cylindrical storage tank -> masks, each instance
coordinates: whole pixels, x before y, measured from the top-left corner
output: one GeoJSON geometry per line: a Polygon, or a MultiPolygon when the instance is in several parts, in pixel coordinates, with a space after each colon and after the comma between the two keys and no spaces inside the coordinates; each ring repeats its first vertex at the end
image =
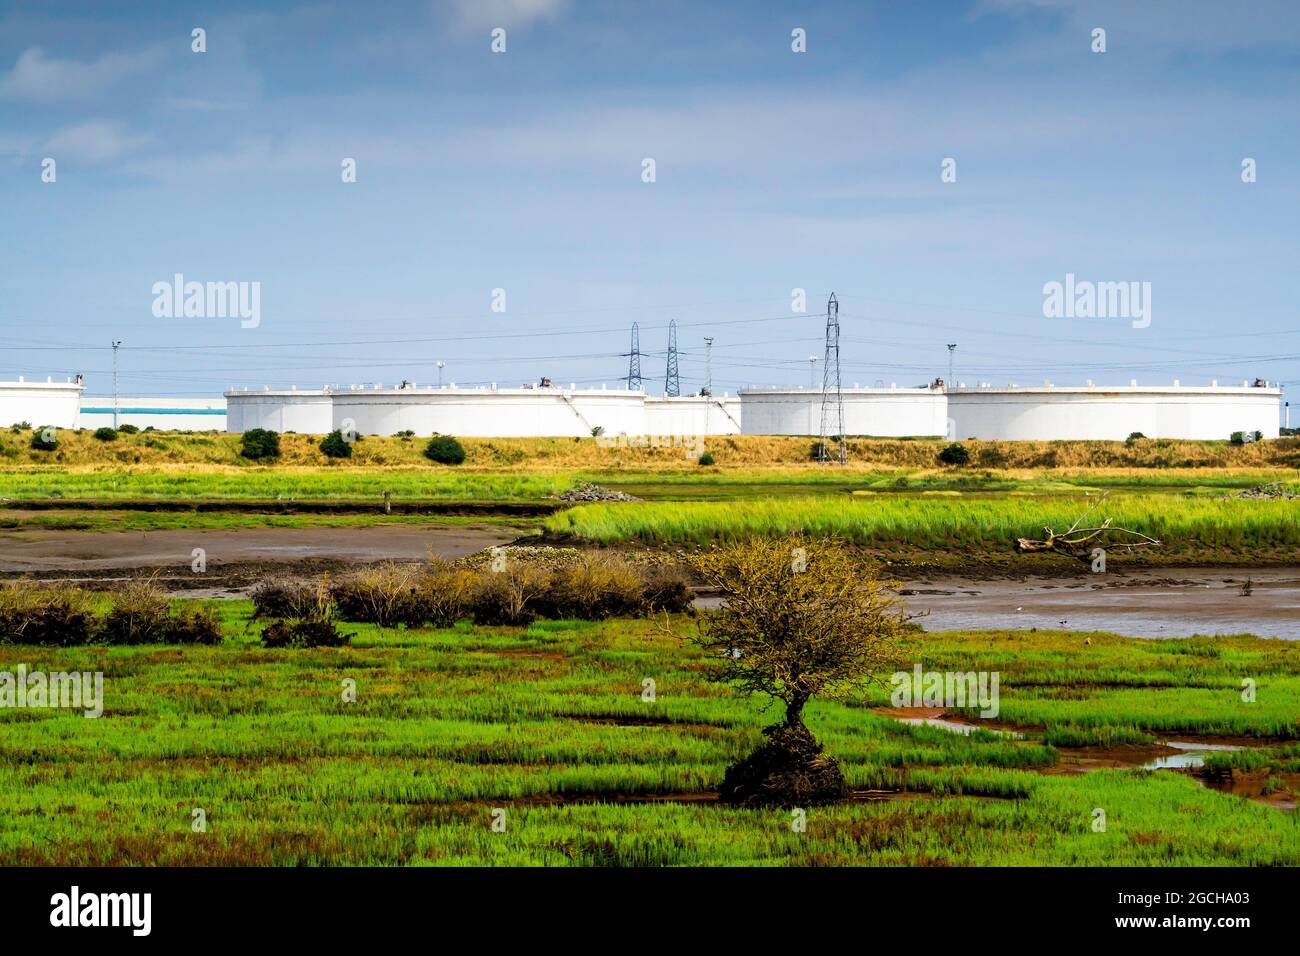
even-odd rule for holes
{"type": "Polygon", "coordinates": [[[1130,386],[1057,387],[1053,386],[953,388],[948,395],[954,438],[998,440],[1122,440],[1136,432],[1150,438],[1225,440],[1234,432],[1260,432],[1266,439],[1279,437],[1281,389],[1265,387],[1130,386]]]}
{"type": "Polygon", "coordinates": [[[299,391],[226,391],[226,427],[228,432],[241,433],[258,427],[282,433],[291,432],[302,434],[325,434],[333,430],[333,405],[330,392],[323,390],[299,391]]]}
{"type": "Polygon", "coordinates": [[[668,397],[647,397],[645,404],[645,419],[644,434],[650,436],[710,436],[739,434],[741,430],[740,403],[738,398],[694,396],[668,397]]]}
{"type": "Polygon", "coordinates": [[[643,393],[623,390],[576,390],[552,388],[450,388],[429,388],[336,390],[333,394],[333,421],[336,428],[352,427],[360,434],[390,435],[406,429],[425,436],[435,432],[468,437],[590,437],[597,428],[610,435],[622,433],[639,434],[644,427],[643,393]]]}
{"type": "MultiPolygon", "coordinates": [[[[941,390],[928,388],[857,388],[841,390],[845,435],[880,437],[928,437],[945,435],[947,430],[946,398],[941,390]]],[[[820,435],[823,394],[818,390],[767,390],[742,390],[741,397],[743,433],[755,435],[820,435]]]]}
{"type": "Polygon", "coordinates": [[[21,378],[17,381],[0,382],[0,428],[25,423],[33,427],[80,428],[80,399],[83,386],[77,382],[29,382],[21,378]]]}

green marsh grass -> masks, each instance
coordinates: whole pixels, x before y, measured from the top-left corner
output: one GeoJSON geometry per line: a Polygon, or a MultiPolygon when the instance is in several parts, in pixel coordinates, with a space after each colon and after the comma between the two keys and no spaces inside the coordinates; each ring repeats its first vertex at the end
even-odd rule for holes
{"type": "Polygon", "coordinates": [[[56,711],[0,711],[0,862],[21,864],[914,865],[940,864],[1293,865],[1300,863],[1300,831],[1291,815],[1203,788],[1183,773],[1120,771],[1071,776],[1041,773],[1057,760],[1042,733],[1055,725],[1266,734],[1279,730],[1278,713],[1300,713],[1300,663],[1295,645],[1252,638],[1161,642],[1049,632],[916,634],[904,655],[935,669],[1003,669],[1001,720],[1031,724],[1025,740],[904,725],[869,708],[888,701],[882,690],[861,706],[813,703],[807,720],[857,788],[912,790],[913,799],[848,803],[811,812],[807,834],[794,834],[783,811],[734,810],[707,803],[622,802],[715,790],[725,767],[753,747],[778,710],[703,681],[698,653],[652,621],[540,622],[527,628],[380,629],[356,624],[353,647],[276,652],[260,649],[249,601],[215,602],[229,636],[219,647],[23,648],[0,645],[0,666],[105,672],[105,716],[95,721],[56,711]],[[1260,699],[1279,698],[1283,708],[1242,706],[1235,682],[1245,672],[1259,680],[1260,699]],[[1089,823],[1093,806],[1107,807],[1107,833],[1092,833],[1089,823]],[[495,834],[488,825],[493,807],[507,809],[508,831],[495,834]],[[190,831],[192,808],[206,809],[209,833],[190,831]],[[645,677],[657,680],[656,701],[640,698],[645,677]],[[342,700],[342,679],[356,680],[356,702],[342,700]]]}

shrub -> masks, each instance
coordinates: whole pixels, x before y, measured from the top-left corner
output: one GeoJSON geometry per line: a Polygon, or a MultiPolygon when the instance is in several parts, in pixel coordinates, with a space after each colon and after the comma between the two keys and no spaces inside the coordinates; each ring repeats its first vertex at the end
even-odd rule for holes
{"type": "Polygon", "coordinates": [[[1229,442],[1231,445],[1238,446],[1246,443],[1246,437],[1244,431],[1236,431],[1230,434],[1229,442]]]}
{"type": "Polygon", "coordinates": [[[417,600],[418,573],[412,569],[389,562],[359,571],[339,581],[330,591],[340,616],[344,620],[378,624],[382,627],[393,627],[403,623],[410,627],[418,626],[425,621],[417,600]]]}
{"type": "Polygon", "coordinates": [[[316,587],[299,581],[286,581],[282,582],[266,582],[258,586],[251,595],[254,608],[253,619],[296,618],[308,616],[316,605],[318,596],[316,587]]]}
{"type": "Polygon", "coordinates": [[[681,613],[690,611],[694,597],[688,577],[684,571],[672,566],[658,566],[646,572],[643,579],[642,600],[646,611],[652,613],[668,612],[673,613],[681,613]]]}
{"type": "Polygon", "coordinates": [[[57,434],[56,430],[47,426],[33,432],[30,444],[31,449],[46,451],[54,451],[57,447],[57,434]]]}
{"type": "Polygon", "coordinates": [[[279,457],[281,453],[280,447],[279,434],[273,430],[254,428],[243,433],[241,437],[241,454],[244,458],[252,460],[259,460],[279,457]]]}
{"type": "Polygon", "coordinates": [[[699,456],[698,464],[702,466],[711,466],[715,464],[715,459],[711,452],[706,451],[699,456]]]}
{"type": "Polygon", "coordinates": [[[331,458],[349,458],[352,454],[351,443],[344,438],[340,430],[336,429],[328,434],[320,443],[319,448],[322,453],[331,458]]]}
{"type": "Polygon", "coordinates": [[[1125,441],[1126,445],[1130,446],[1134,445],[1137,441],[1144,440],[1148,437],[1139,431],[1134,431],[1128,435],[1125,441]]]}
{"type": "Polygon", "coordinates": [[[335,647],[349,644],[351,634],[340,634],[335,623],[337,614],[326,575],[315,589],[312,602],[300,615],[273,621],[264,628],[262,635],[263,646],[268,648],[335,647]]]}
{"type": "Polygon", "coordinates": [[[521,562],[512,562],[506,571],[485,573],[481,577],[471,599],[471,612],[474,623],[484,626],[527,626],[537,618],[536,601],[545,593],[548,583],[547,576],[539,570],[521,562]]]}
{"type": "Polygon", "coordinates": [[[552,569],[546,577],[544,591],[533,601],[533,608],[541,615],[553,618],[572,618],[590,620],[641,613],[644,609],[644,583],[640,574],[621,557],[598,554],[584,554],[575,560],[552,569]]]}
{"type": "Polygon", "coordinates": [[[1258,430],[1251,433],[1252,437],[1252,440],[1258,442],[1263,440],[1263,433],[1258,430]]]}
{"type": "Polygon", "coordinates": [[[474,572],[455,567],[438,559],[430,571],[420,577],[414,598],[425,623],[438,627],[450,627],[467,614],[471,606],[478,579],[474,572]]]}
{"type": "Polygon", "coordinates": [[[466,455],[464,449],[457,439],[451,436],[435,434],[431,439],[424,450],[424,456],[437,463],[449,465],[458,465],[464,462],[466,455]]]}
{"type": "Polygon", "coordinates": [[[415,433],[413,430],[401,430],[395,433],[395,436],[406,440],[414,437],[415,433]]]}
{"type": "Polygon", "coordinates": [[[121,434],[131,435],[136,434],[141,430],[136,426],[129,423],[124,423],[118,427],[117,431],[121,434]]]}
{"type": "Polygon", "coordinates": [[[113,607],[105,618],[99,637],[107,643],[115,645],[131,645],[161,643],[165,641],[169,623],[169,601],[151,581],[132,581],[116,589],[113,594],[113,607]]]}
{"type": "Polygon", "coordinates": [[[340,633],[332,618],[326,619],[313,617],[273,621],[264,628],[262,635],[263,646],[269,649],[346,646],[350,641],[351,635],[340,633]]]}
{"type": "Polygon", "coordinates": [[[216,645],[221,643],[223,636],[219,621],[214,611],[207,607],[198,607],[181,611],[168,622],[165,639],[166,643],[185,644],[216,645]]]}
{"type": "Polygon", "coordinates": [[[957,443],[953,443],[948,445],[939,452],[938,457],[939,461],[947,465],[959,466],[966,465],[970,459],[969,451],[962,445],[957,443]]]}
{"type": "Polygon", "coordinates": [[[106,442],[115,441],[118,437],[118,433],[114,428],[105,426],[95,430],[93,437],[100,441],[106,442]]]}
{"type": "Polygon", "coordinates": [[[64,585],[33,587],[25,582],[11,582],[0,587],[0,641],[21,645],[66,646],[85,645],[95,638],[99,624],[89,595],[80,589],[64,585]]]}

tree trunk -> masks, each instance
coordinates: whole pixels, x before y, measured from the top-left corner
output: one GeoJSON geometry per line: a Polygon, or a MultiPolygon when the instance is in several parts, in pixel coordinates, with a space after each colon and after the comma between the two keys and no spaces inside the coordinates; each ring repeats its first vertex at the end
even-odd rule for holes
{"type": "Polygon", "coordinates": [[[803,725],[802,717],[802,713],[808,699],[807,695],[795,695],[787,703],[785,725],[790,728],[795,728],[803,725]]]}

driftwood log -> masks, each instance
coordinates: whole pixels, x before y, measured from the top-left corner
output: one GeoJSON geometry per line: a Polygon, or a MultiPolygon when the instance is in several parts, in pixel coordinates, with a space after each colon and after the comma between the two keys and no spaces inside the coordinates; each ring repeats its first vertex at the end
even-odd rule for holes
{"type": "Polygon", "coordinates": [[[1162,544],[1159,540],[1133,530],[1114,526],[1109,518],[1092,527],[1079,527],[1083,522],[1108,496],[1104,494],[1065,531],[1059,534],[1049,527],[1045,527],[1046,539],[1017,538],[1015,550],[1020,553],[1034,553],[1053,552],[1084,561],[1090,561],[1096,548],[1107,550],[1122,549],[1129,550],[1145,547],[1157,547],[1162,544]]]}

